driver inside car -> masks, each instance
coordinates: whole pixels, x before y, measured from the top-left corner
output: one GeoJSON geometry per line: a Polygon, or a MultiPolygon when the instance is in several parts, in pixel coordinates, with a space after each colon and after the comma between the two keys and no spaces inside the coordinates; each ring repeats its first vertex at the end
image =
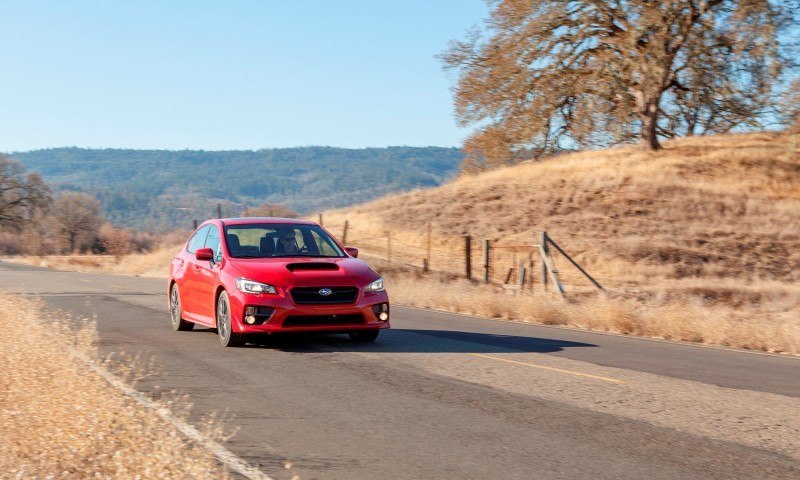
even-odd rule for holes
{"type": "Polygon", "coordinates": [[[295,234],[293,230],[286,230],[284,231],[280,231],[279,234],[276,249],[276,253],[285,254],[298,253],[302,250],[297,243],[295,234]]]}

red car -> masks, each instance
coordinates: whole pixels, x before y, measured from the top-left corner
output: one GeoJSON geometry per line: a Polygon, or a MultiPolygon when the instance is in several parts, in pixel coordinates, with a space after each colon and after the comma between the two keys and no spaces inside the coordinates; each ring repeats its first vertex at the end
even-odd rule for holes
{"type": "Polygon", "coordinates": [[[168,291],[172,325],[175,330],[191,330],[195,323],[217,329],[219,339],[224,346],[238,346],[244,344],[248,334],[284,332],[314,332],[347,333],[356,342],[370,342],[376,339],[381,329],[389,328],[389,300],[381,277],[364,262],[357,259],[358,249],[344,247],[321,227],[311,221],[277,218],[232,218],[209,220],[200,226],[171,263],[168,291]]]}

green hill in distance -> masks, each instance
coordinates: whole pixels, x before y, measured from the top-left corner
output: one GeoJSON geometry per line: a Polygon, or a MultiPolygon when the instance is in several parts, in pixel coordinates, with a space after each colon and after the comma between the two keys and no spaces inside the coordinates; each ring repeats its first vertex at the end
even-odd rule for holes
{"type": "Polygon", "coordinates": [[[327,147],[304,147],[250,151],[88,149],[72,147],[18,152],[9,155],[30,170],[39,172],[57,191],[74,190],[92,194],[100,200],[107,219],[118,225],[149,229],[191,226],[192,220],[202,220],[216,215],[217,203],[223,203],[223,216],[238,215],[246,206],[253,207],[266,203],[281,204],[305,214],[367,201],[394,192],[439,185],[455,175],[463,156],[457,148],[427,147],[399,147],[350,149],[327,147]]]}

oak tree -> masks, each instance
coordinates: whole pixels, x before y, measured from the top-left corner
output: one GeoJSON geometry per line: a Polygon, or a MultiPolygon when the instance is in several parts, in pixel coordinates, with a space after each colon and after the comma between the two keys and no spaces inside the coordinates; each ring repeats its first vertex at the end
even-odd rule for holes
{"type": "Polygon", "coordinates": [[[735,127],[757,125],[759,117],[772,102],[772,87],[789,61],[779,44],[780,33],[790,26],[796,13],[792,3],[766,0],[503,0],[492,2],[490,17],[464,40],[453,42],[441,58],[446,68],[458,72],[454,88],[456,117],[462,126],[476,126],[472,134],[465,140],[466,166],[495,166],[567,147],[605,145],[637,139],[647,149],[660,149],[660,136],[727,131],[735,127]]]}
{"type": "Polygon", "coordinates": [[[99,201],[90,195],[79,192],[63,192],[57,200],[55,215],[61,235],[66,240],[69,252],[73,253],[90,247],[98,240],[99,230],[104,221],[101,211],[99,201]]]}
{"type": "Polygon", "coordinates": [[[29,172],[19,163],[3,155],[0,155],[0,229],[9,229],[20,232],[31,220],[38,211],[47,209],[50,201],[50,189],[38,173],[29,172]]]}

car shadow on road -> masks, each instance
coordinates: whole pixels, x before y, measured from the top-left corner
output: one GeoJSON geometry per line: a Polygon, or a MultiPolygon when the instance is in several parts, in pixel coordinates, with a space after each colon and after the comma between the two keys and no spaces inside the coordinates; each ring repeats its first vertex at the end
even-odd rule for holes
{"type": "Polygon", "coordinates": [[[351,341],[347,335],[299,334],[286,334],[278,336],[268,336],[249,339],[248,348],[268,348],[297,353],[318,353],[322,351],[392,353],[512,353],[517,352],[548,353],[561,351],[567,348],[598,346],[593,344],[535,337],[443,330],[393,329],[382,331],[375,343],[358,343],[351,341]]]}

